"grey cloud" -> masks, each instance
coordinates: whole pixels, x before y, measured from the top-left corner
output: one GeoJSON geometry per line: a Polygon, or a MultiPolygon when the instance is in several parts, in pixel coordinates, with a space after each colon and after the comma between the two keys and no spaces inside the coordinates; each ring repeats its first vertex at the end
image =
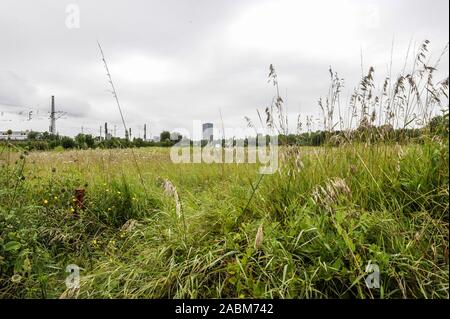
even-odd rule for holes
{"type": "MultiPolygon", "coordinates": [[[[190,127],[193,120],[219,121],[219,108],[227,125],[242,126],[244,116],[256,117],[255,109],[269,105],[274,92],[272,86],[267,83],[268,65],[273,63],[277,69],[283,96],[287,93],[287,104],[292,117],[299,111],[303,114],[318,114],[317,99],[326,94],[328,87],[328,66],[332,66],[347,82],[343,98],[356,85],[361,75],[359,49],[363,49],[364,69],[374,64],[377,78],[380,82],[386,73],[392,39],[395,36],[395,68],[400,68],[411,37],[417,44],[426,37],[432,41],[432,49],[439,51],[448,41],[448,0],[427,1],[413,0],[390,1],[384,0],[363,2],[354,0],[343,1],[342,5],[355,9],[353,16],[340,11],[328,21],[323,17],[331,17],[330,6],[334,1],[311,2],[285,1],[211,1],[207,0],[177,1],[122,1],[50,1],[3,0],[0,4],[0,111],[8,111],[11,105],[33,106],[47,113],[51,94],[55,95],[58,107],[67,113],[67,119],[61,119],[56,126],[65,134],[76,135],[82,127],[95,133],[106,120],[120,129],[120,118],[106,78],[96,41],[101,41],[115,83],[128,125],[138,132],[144,123],[150,125],[154,136],[161,130],[183,126],[190,127]],[[69,29],[65,27],[66,5],[72,3],[80,6],[80,29],[69,29]],[[295,8],[285,21],[270,11],[259,9],[267,5],[274,8],[295,8]],[[380,26],[368,27],[363,23],[375,11],[380,26]],[[230,33],[238,25],[242,32],[230,33]],[[299,19],[308,19],[306,27],[299,19]],[[338,34],[341,29],[351,33],[338,34]],[[243,22],[243,13],[249,18],[243,22]]],[[[26,124],[45,130],[47,119],[26,124]]],[[[448,68],[448,55],[441,64],[444,74],[448,68]]],[[[24,124],[17,122],[17,128],[24,124]]]]}
{"type": "Polygon", "coordinates": [[[68,117],[72,117],[79,118],[88,117],[92,111],[91,105],[87,102],[76,98],[70,97],[62,97],[64,98],[59,98],[56,104],[59,106],[60,111],[66,113],[68,117]]]}
{"type": "Polygon", "coordinates": [[[36,88],[23,77],[13,71],[9,70],[0,70],[0,104],[13,107],[22,107],[28,104],[33,102],[33,100],[36,96],[36,88]]]}

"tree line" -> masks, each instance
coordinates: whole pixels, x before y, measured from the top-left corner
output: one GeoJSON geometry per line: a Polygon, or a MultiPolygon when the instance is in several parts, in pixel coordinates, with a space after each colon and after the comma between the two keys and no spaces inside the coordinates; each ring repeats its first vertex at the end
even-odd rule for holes
{"type": "MultiPolygon", "coordinates": [[[[419,142],[426,136],[430,135],[433,136],[439,135],[443,137],[448,137],[449,120],[448,113],[444,116],[437,116],[433,118],[427,126],[420,128],[413,128],[395,129],[388,125],[378,126],[367,125],[361,126],[354,130],[342,131],[323,131],[307,132],[299,134],[278,134],[278,145],[319,146],[326,144],[339,145],[350,141],[375,143],[382,142],[392,142],[399,143],[408,141],[419,142]]],[[[88,134],[84,134],[80,133],[73,138],[66,136],[55,135],[47,132],[42,133],[34,132],[29,132],[27,140],[23,141],[18,141],[10,140],[9,142],[24,149],[29,150],[76,149],[94,149],[99,148],[103,149],[139,147],[171,147],[184,138],[176,132],[163,131],[160,135],[160,141],[151,140],[147,141],[140,138],[135,138],[131,139],[125,138],[113,137],[106,139],[88,134]]],[[[249,139],[253,139],[252,143],[260,136],[238,140],[233,140],[233,145],[240,144],[246,146],[249,144],[249,139]]],[[[229,141],[219,139],[212,142],[223,146],[229,145],[229,141]]],[[[209,141],[202,139],[201,143],[204,147],[209,141]]],[[[267,144],[270,140],[268,136],[263,136],[267,144]]],[[[8,129],[8,134],[11,135],[12,131],[8,129]]],[[[192,145],[192,141],[186,140],[192,145]]]]}

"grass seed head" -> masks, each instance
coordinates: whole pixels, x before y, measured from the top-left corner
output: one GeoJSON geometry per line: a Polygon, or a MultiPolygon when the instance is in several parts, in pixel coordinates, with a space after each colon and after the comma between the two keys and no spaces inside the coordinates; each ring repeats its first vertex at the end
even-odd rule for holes
{"type": "Polygon", "coordinates": [[[164,193],[168,196],[170,196],[174,198],[176,206],[176,212],[178,217],[180,217],[182,213],[181,208],[181,202],[178,194],[177,189],[170,180],[166,179],[165,179],[162,184],[163,190],[164,188],[164,193]]]}
{"type": "Polygon", "coordinates": [[[257,232],[255,239],[255,248],[256,250],[260,250],[262,249],[262,245],[264,237],[263,232],[263,224],[261,224],[258,229],[257,232]]]}
{"type": "Polygon", "coordinates": [[[332,207],[340,202],[343,197],[348,199],[352,197],[352,193],[350,189],[343,178],[337,178],[332,178],[327,181],[324,187],[320,185],[313,189],[312,196],[315,203],[329,211],[332,211],[332,207]]]}

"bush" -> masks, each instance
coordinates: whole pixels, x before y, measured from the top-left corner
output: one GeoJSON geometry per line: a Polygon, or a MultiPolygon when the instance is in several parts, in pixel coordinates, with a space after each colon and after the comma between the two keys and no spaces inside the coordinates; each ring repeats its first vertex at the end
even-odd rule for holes
{"type": "Polygon", "coordinates": [[[61,144],[64,149],[70,149],[75,147],[76,145],[75,141],[72,138],[68,137],[63,137],[61,140],[61,144]]]}

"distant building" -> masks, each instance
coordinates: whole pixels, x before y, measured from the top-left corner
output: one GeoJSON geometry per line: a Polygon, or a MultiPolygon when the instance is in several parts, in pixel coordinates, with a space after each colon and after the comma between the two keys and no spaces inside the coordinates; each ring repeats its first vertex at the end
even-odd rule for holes
{"type": "Polygon", "coordinates": [[[202,127],[203,136],[203,140],[213,141],[214,136],[213,135],[213,123],[204,123],[202,127]]]}
{"type": "Polygon", "coordinates": [[[155,142],[159,142],[160,140],[160,136],[153,136],[152,140],[155,142]]]}
{"type": "Polygon", "coordinates": [[[8,131],[0,131],[0,140],[14,140],[18,141],[23,140],[27,140],[28,138],[29,131],[12,131],[11,134],[8,134],[8,131]]]}

